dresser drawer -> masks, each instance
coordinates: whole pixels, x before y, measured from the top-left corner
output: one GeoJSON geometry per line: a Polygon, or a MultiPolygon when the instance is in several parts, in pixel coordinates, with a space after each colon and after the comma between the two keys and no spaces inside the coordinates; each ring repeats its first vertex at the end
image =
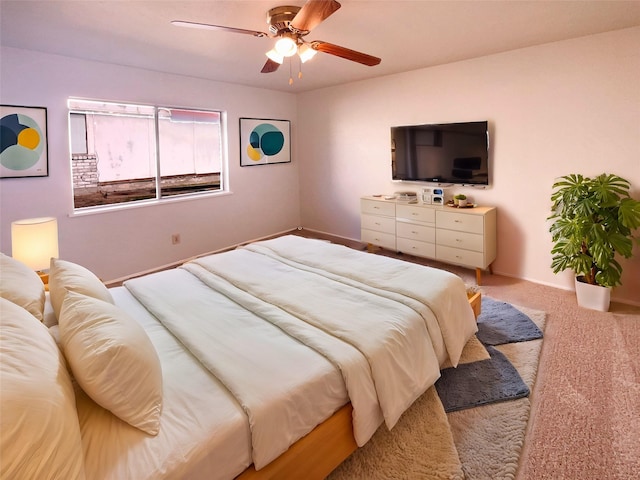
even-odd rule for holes
{"type": "Polygon", "coordinates": [[[484,244],[483,246],[484,239],[483,235],[471,233],[461,232],[453,230],[445,230],[439,229],[436,233],[436,244],[445,246],[480,252],[484,252],[484,244]]]}
{"type": "Polygon", "coordinates": [[[436,232],[434,227],[398,221],[396,223],[396,233],[398,237],[402,237],[408,239],[416,240],[429,243],[435,243],[436,239],[436,232]]]}
{"type": "Polygon", "coordinates": [[[488,266],[484,264],[484,253],[467,250],[454,248],[440,245],[436,245],[436,259],[443,262],[478,268],[485,268],[488,266]]]}
{"type": "Polygon", "coordinates": [[[396,210],[396,217],[413,221],[418,221],[426,223],[435,223],[435,210],[431,208],[421,207],[410,205],[397,205],[396,210]]]}
{"type": "Polygon", "coordinates": [[[368,199],[361,199],[361,213],[386,216],[395,217],[395,204],[390,202],[370,200],[368,199]]]}
{"type": "Polygon", "coordinates": [[[404,253],[429,258],[436,258],[436,247],[434,243],[428,243],[405,238],[397,237],[397,250],[404,253]]]}
{"type": "Polygon", "coordinates": [[[386,233],[365,229],[361,229],[361,241],[364,243],[368,243],[395,251],[396,249],[396,238],[395,233],[386,233]]]}
{"type": "Polygon", "coordinates": [[[395,234],[395,228],[396,220],[392,217],[388,217],[378,216],[366,214],[361,214],[361,229],[367,229],[386,233],[395,234]]]}
{"type": "Polygon", "coordinates": [[[484,220],[482,215],[467,214],[455,212],[443,211],[436,211],[436,224],[438,229],[442,228],[473,233],[482,234],[484,233],[484,220]]]}

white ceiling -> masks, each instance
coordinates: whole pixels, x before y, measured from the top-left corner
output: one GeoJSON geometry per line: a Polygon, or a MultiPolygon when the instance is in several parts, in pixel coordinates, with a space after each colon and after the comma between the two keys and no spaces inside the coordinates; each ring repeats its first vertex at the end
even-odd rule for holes
{"type": "Polygon", "coordinates": [[[312,31],[305,40],[322,40],[382,58],[380,66],[368,67],[323,53],[303,65],[303,78],[298,80],[298,61],[292,62],[294,84],[288,85],[290,67],[286,61],[275,73],[261,74],[261,69],[266,60],[265,52],[273,46],[274,40],[227,32],[181,28],[169,24],[174,19],[222,25],[267,32],[266,13],[270,8],[281,5],[303,5],[305,0],[222,0],[174,1],[166,0],[72,1],[0,0],[0,39],[2,45],[68,56],[290,92],[301,92],[357,80],[381,76],[572,38],[640,25],[640,1],[519,1],[341,0],[342,7],[312,31]]]}

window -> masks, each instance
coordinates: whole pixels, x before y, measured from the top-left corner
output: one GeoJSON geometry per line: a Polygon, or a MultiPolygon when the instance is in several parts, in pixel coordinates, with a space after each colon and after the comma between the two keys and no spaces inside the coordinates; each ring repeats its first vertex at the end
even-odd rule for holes
{"type": "Polygon", "coordinates": [[[69,99],[69,122],[74,204],[75,209],[133,202],[160,200],[181,195],[191,195],[225,190],[222,140],[222,112],[218,111],[189,109],[142,105],[132,105],[69,99]]]}

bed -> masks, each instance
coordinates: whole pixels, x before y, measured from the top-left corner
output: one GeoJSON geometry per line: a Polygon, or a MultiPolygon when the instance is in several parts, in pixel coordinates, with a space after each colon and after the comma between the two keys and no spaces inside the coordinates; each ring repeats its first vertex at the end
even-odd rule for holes
{"type": "MultiPolygon", "coordinates": [[[[26,407],[15,400],[28,383],[22,367],[18,375],[12,365],[31,361],[27,352],[19,361],[7,362],[21,343],[6,340],[22,327],[35,330],[19,334],[20,339],[30,338],[31,348],[50,353],[51,372],[43,372],[45,379],[33,379],[57,394],[64,414],[45,412],[44,424],[63,422],[57,429],[71,432],[61,439],[58,434],[44,456],[37,447],[16,449],[15,454],[29,457],[2,464],[2,478],[16,471],[34,479],[46,470],[49,477],[105,479],[205,478],[209,479],[296,478],[301,471],[308,478],[323,478],[356,448],[365,444],[378,428],[392,428],[405,410],[437,380],[442,365],[457,365],[462,349],[477,329],[463,281],[454,274],[352,249],[324,241],[288,235],[189,261],[180,267],[129,280],[119,287],[107,289],[91,272],[70,262],[53,259],[50,274],[50,293],[46,300],[24,305],[33,322],[12,307],[26,301],[8,295],[3,273],[2,334],[2,448],[10,449],[25,441],[23,422],[16,422],[26,407]],[[5,394],[4,379],[18,383],[5,394]],[[53,344],[41,334],[47,324],[53,344]]],[[[3,255],[3,271],[19,268],[3,255]]],[[[36,287],[32,280],[19,285],[22,292],[36,287]]]]}

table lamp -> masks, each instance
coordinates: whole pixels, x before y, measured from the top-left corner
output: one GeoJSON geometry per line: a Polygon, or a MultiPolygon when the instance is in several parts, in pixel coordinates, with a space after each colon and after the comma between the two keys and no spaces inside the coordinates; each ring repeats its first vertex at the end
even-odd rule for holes
{"type": "Polygon", "coordinates": [[[51,257],[59,257],[57,219],[52,217],[43,217],[19,220],[12,222],[11,227],[12,249],[12,257],[22,262],[37,272],[45,284],[48,284],[48,273],[42,272],[49,269],[51,257]]]}

